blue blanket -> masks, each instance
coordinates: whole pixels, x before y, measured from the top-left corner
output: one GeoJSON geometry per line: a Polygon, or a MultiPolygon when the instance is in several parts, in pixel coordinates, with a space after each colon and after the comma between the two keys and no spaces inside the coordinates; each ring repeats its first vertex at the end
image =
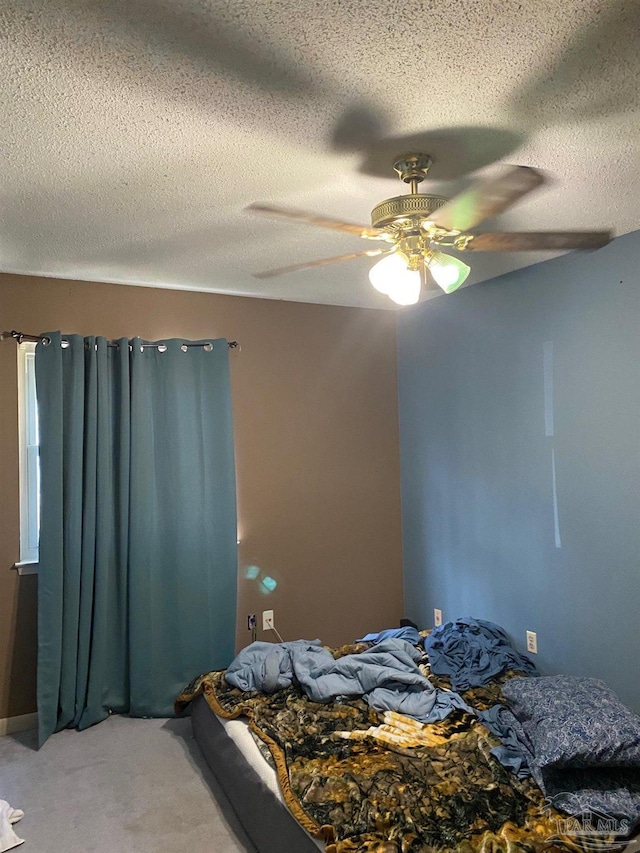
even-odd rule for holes
{"type": "Polygon", "coordinates": [[[294,656],[307,661],[307,666],[313,666],[315,662],[329,664],[334,660],[330,652],[322,646],[321,641],[317,640],[300,640],[278,644],[257,641],[242,649],[227,669],[226,676],[227,682],[244,691],[259,691],[269,694],[292,685],[294,670],[293,662],[294,656]]]}
{"type": "Polygon", "coordinates": [[[487,710],[477,712],[478,719],[497,737],[501,740],[502,745],[492,748],[490,752],[502,765],[513,770],[518,778],[526,778],[531,776],[527,759],[518,736],[522,732],[513,715],[504,705],[497,704],[487,710]]]}
{"type": "Polygon", "coordinates": [[[229,667],[225,676],[228,683],[243,690],[269,692],[297,683],[312,701],[324,703],[341,696],[363,696],[367,703],[378,710],[394,710],[424,722],[435,722],[443,719],[453,710],[457,708],[474,713],[456,693],[436,689],[421,672],[417,663],[422,653],[404,639],[388,638],[367,651],[335,659],[319,642],[302,640],[278,644],[256,642],[242,650],[229,667]]]}
{"type": "Polygon", "coordinates": [[[408,626],[391,629],[385,629],[378,632],[370,633],[359,639],[355,642],[364,642],[379,643],[384,640],[392,637],[405,640],[414,645],[422,645],[423,638],[415,627],[408,626]]]}
{"type": "Polygon", "coordinates": [[[535,667],[531,661],[512,647],[504,630],[494,623],[469,617],[456,620],[435,628],[425,640],[424,645],[428,653],[432,672],[437,675],[449,676],[453,690],[466,690],[472,687],[485,685],[494,677],[509,669],[513,669],[526,674],[536,674],[535,667]]]}

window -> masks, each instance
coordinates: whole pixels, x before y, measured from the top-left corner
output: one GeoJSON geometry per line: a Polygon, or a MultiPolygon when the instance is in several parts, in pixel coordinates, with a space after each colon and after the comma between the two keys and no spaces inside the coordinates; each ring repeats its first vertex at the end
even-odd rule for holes
{"type": "Polygon", "coordinates": [[[18,346],[18,397],[20,488],[20,562],[17,567],[23,572],[36,569],[39,556],[38,548],[39,530],[39,441],[35,373],[35,343],[25,342],[18,346]]]}

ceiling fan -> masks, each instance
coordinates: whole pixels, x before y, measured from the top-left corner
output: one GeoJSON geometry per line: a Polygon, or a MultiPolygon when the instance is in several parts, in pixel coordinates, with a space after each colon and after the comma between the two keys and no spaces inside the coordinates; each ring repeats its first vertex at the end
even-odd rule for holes
{"type": "Polygon", "coordinates": [[[613,238],[610,231],[510,232],[474,233],[470,231],[484,220],[502,212],[545,181],[544,173],[534,168],[522,166],[505,167],[497,176],[476,183],[451,199],[419,192],[418,188],[432,164],[432,157],[421,153],[408,153],[395,160],[393,167],[402,181],[410,185],[410,193],[382,201],[373,208],[371,215],[372,227],[348,223],[310,213],[258,204],[250,205],[247,210],[290,219],[302,223],[352,233],[366,240],[384,242],[388,247],[367,249],[339,256],[284,267],[254,274],[258,278],[265,278],[365,256],[384,256],[370,270],[369,277],[373,286],[400,305],[414,304],[428,291],[451,293],[463,284],[471,268],[458,258],[441,250],[449,248],[459,251],[511,251],[594,249],[604,246],[613,238]]]}

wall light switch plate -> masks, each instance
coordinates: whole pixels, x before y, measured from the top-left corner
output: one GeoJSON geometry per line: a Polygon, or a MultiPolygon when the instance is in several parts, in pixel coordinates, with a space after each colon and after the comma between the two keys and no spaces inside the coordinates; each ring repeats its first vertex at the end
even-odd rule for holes
{"type": "Polygon", "coordinates": [[[527,651],[533,654],[537,654],[537,633],[530,631],[526,631],[526,643],[527,651]]]}
{"type": "Polygon", "coordinates": [[[442,625],[442,611],[443,610],[434,608],[434,626],[437,627],[442,625]]]}

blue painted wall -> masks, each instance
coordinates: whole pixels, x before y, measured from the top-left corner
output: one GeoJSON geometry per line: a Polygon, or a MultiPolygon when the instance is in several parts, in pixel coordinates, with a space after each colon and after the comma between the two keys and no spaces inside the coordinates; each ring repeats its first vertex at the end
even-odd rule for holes
{"type": "Polygon", "coordinates": [[[445,621],[470,614],[503,625],[522,652],[527,628],[537,632],[539,654],[534,659],[544,673],[563,672],[604,678],[628,704],[640,712],[640,232],[633,232],[595,253],[566,255],[406,310],[399,315],[399,396],[403,505],[406,614],[423,626],[433,625],[433,607],[442,608],[445,621]],[[552,342],[553,364],[548,363],[545,405],[544,344],[552,342]],[[555,457],[557,525],[555,520],[552,453],[555,457]]]}

